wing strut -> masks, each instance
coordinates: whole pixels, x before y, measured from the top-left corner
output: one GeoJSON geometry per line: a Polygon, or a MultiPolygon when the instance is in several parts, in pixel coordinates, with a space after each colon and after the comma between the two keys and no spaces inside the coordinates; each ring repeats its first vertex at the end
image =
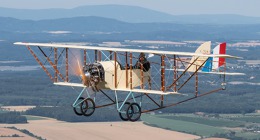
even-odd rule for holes
{"type": "MultiPolygon", "coordinates": [[[[208,59],[206,59],[199,67],[198,69],[196,69],[196,70],[184,83],[180,86],[181,87],[177,89],[179,90],[192,78],[198,71],[206,62],[208,59]]],[[[198,67],[196,65],[196,68],[198,67]]]]}
{"type": "Polygon", "coordinates": [[[70,81],[69,80],[69,75],[68,77],[69,72],[68,71],[69,67],[68,62],[68,48],[66,48],[66,82],[70,81]]]}
{"type": "Polygon", "coordinates": [[[116,90],[117,87],[117,54],[118,53],[114,52],[114,71],[115,69],[114,74],[114,86],[116,90]]]}
{"type": "Polygon", "coordinates": [[[53,78],[46,68],[39,59],[36,55],[32,50],[31,48],[27,46],[27,48],[33,56],[38,63],[46,73],[52,81],[54,81],[53,78]]]}
{"type": "Polygon", "coordinates": [[[55,56],[55,64],[53,64],[53,63],[50,59],[40,47],[38,47],[39,49],[43,54],[47,60],[53,68],[55,72],[55,81],[56,83],[58,79],[57,75],[59,75],[62,80],[65,81],[64,77],[63,76],[59,71],[57,68],[57,60],[58,62],[57,57],[57,48],[54,48],[55,56]]]}
{"type": "MultiPolygon", "coordinates": [[[[165,92],[165,55],[162,55],[161,58],[161,91],[165,92]]],[[[164,97],[165,96],[161,95],[161,106],[163,106],[164,97]]]]}
{"type": "Polygon", "coordinates": [[[184,75],[193,64],[197,61],[199,57],[197,57],[185,70],[170,86],[167,87],[167,90],[171,88],[173,86],[174,86],[175,83],[184,75]]]}

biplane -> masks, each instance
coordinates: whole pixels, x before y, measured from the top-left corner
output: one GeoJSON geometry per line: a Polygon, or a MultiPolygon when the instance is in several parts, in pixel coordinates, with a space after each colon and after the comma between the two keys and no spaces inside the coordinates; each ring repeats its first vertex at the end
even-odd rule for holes
{"type": "MultiPolygon", "coordinates": [[[[113,105],[115,105],[121,119],[125,121],[138,121],[142,113],[154,111],[173,106],[219,91],[226,89],[225,74],[233,75],[226,72],[226,64],[225,59],[230,58],[236,59],[237,57],[226,54],[225,50],[226,44],[221,44],[211,52],[211,42],[205,42],[194,52],[180,52],[172,51],[150,50],[123,48],[116,48],[96,46],[66,44],[44,43],[30,43],[16,42],[15,45],[19,45],[26,46],[29,51],[38,63],[50,78],[55,85],[75,87],[82,88],[77,97],[72,105],[74,111],[77,115],[90,116],[94,113],[95,109],[113,105]],[[217,86],[213,86],[214,90],[207,87],[208,91],[203,92],[199,90],[199,77],[205,73],[211,73],[224,75],[217,86]],[[185,88],[192,94],[187,98],[175,102],[171,101],[168,103],[165,99],[169,96],[182,96],[185,88]],[[94,95],[92,94],[100,94],[112,102],[98,105],[94,95]],[[143,101],[144,96],[156,107],[150,108],[144,108],[143,101]],[[113,92],[112,97],[106,92],[113,92]],[[183,57],[191,57],[188,61],[183,57]],[[192,80],[193,87],[188,84],[192,80]],[[75,49],[79,53],[74,53],[75,49]],[[84,93],[88,97],[83,97],[84,93]],[[49,66],[46,66],[47,61],[49,66]]],[[[233,73],[235,75],[242,75],[239,73],[233,73]]]]}

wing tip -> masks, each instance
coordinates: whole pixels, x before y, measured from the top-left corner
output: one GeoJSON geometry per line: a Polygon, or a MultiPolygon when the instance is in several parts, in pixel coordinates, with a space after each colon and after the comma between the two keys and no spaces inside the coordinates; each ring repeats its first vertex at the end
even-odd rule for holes
{"type": "Polygon", "coordinates": [[[230,55],[230,58],[239,59],[243,59],[243,57],[234,56],[230,55]]]}
{"type": "Polygon", "coordinates": [[[12,44],[16,45],[24,45],[26,43],[22,42],[16,42],[12,44]]]}

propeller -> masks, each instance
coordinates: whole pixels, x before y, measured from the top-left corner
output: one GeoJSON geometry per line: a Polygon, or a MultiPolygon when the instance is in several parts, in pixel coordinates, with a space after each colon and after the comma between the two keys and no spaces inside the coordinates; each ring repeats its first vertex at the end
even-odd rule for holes
{"type": "Polygon", "coordinates": [[[84,85],[88,87],[89,86],[88,81],[88,80],[87,76],[85,76],[82,65],[80,63],[78,59],[77,58],[78,67],[79,75],[82,79],[83,86],[84,85]]]}
{"type": "Polygon", "coordinates": [[[87,89],[89,89],[88,92],[89,90],[91,94],[96,92],[97,91],[98,91],[97,87],[95,86],[94,81],[91,81],[90,74],[88,73],[84,73],[83,67],[82,66],[78,59],[77,58],[78,68],[78,73],[82,80],[82,84],[90,88],[87,89]],[[88,74],[90,75],[87,75],[88,74]]]}

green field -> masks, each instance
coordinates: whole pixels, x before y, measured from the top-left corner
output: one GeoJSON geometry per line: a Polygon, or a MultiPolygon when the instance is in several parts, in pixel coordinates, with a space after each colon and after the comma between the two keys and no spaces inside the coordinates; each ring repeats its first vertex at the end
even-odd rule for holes
{"type": "Polygon", "coordinates": [[[177,120],[179,120],[184,121],[197,123],[211,126],[220,127],[236,127],[243,126],[246,124],[243,122],[239,121],[235,121],[227,119],[221,118],[220,119],[214,118],[209,118],[205,119],[204,117],[200,117],[194,116],[195,117],[179,116],[162,116],[162,118],[177,120]]]}
{"type": "Polygon", "coordinates": [[[258,116],[246,116],[244,117],[243,117],[239,118],[241,117],[237,118],[232,118],[235,120],[237,120],[247,122],[256,123],[260,123],[260,116],[256,117],[258,116]]]}
{"type": "Polygon", "coordinates": [[[255,132],[251,131],[248,131],[248,126],[252,125],[259,126],[260,116],[258,113],[253,113],[245,115],[239,114],[222,114],[215,117],[214,114],[201,115],[189,114],[160,114],[156,115],[144,114],[143,113],[141,118],[145,124],[152,126],[161,128],[171,130],[193,134],[203,137],[210,137],[218,135],[219,137],[223,137],[231,139],[256,139],[260,139],[260,133],[255,132]]]}
{"type": "Polygon", "coordinates": [[[167,119],[159,116],[145,115],[146,114],[142,115],[142,119],[145,123],[150,125],[153,126],[160,127],[166,129],[182,132],[185,132],[193,134],[202,136],[206,136],[208,137],[213,135],[217,133],[222,133],[226,132],[226,130],[215,127],[197,123],[182,121],[181,120],[167,119]]]}
{"type": "Polygon", "coordinates": [[[26,117],[28,121],[33,120],[46,120],[46,118],[38,116],[24,115],[22,115],[26,117]]]}
{"type": "Polygon", "coordinates": [[[258,133],[259,134],[254,133],[246,132],[248,133],[241,132],[239,132],[235,135],[238,137],[242,137],[248,139],[255,140],[259,140],[260,138],[260,134],[258,133]]]}

